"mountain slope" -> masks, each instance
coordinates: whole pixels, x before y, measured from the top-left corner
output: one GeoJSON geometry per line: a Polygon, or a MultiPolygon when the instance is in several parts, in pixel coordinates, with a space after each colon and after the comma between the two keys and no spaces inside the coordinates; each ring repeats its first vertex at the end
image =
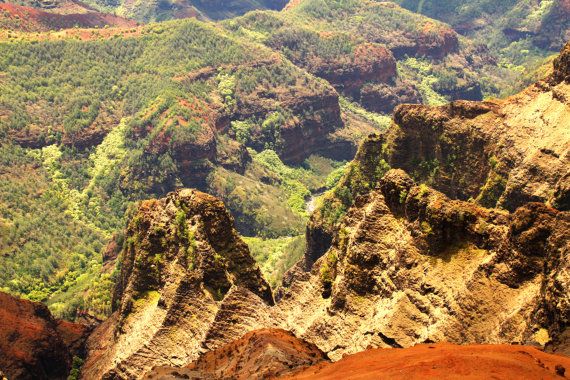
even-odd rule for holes
{"type": "Polygon", "coordinates": [[[330,82],[343,94],[362,104],[365,108],[377,112],[390,112],[398,103],[443,102],[445,98],[452,99],[463,98],[481,100],[485,77],[494,61],[484,49],[462,39],[447,25],[413,13],[388,2],[329,1],[325,3],[318,0],[304,0],[279,12],[253,12],[243,17],[223,22],[227,28],[241,35],[256,39],[270,47],[280,51],[295,64],[330,82]]]}
{"type": "MultiPolygon", "coordinates": [[[[1,174],[4,180],[2,219],[14,221],[13,214],[25,219],[30,202],[41,216],[57,209],[62,228],[73,232],[76,224],[87,226],[84,233],[52,243],[42,238],[35,244],[24,244],[20,239],[28,239],[29,224],[4,223],[1,264],[8,269],[0,284],[7,291],[56,304],[58,316],[72,317],[76,309],[86,308],[100,315],[109,310],[109,296],[100,294],[93,297],[105,301],[94,310],[94,303],[81,300],[85,284],[93,279],[91,269],[101,266],[100,252],[113,235],[122,229],[126,211],[134,201],[162,195],[181,186],[192,186],[218,194],[226,200],[236,215],[241,232],[266,237],[301,235],[306,217],[303,198],[322,186],[329,173],[341,165],[333,159],[314,156],[319,153],[341,160],[351,157],[358,136],[335,136],[336,132],[347,130],[349,126],[342,117],[337,93],[330,85],[309,75],[263,46],[240,39],[213,25],[193,20],[186,20],[127,29],[73,30],[68,34],[27,34],[22,40],[0,43],[1,57],[0,131],[5,152],[1,174]],[[15,191],[22,182],[35,180],[42,177],[40,198],[31,197],[25,188],[15,191]],[[21,162],[33,168],[23,173],[13,165],[21,162]],[[22,272],[31,267],[42,268],[30,276],[22,272]],[[306,165],[291,169],[287,164],[306,165]]],[[[98,281],[104,289],[108,288],[111,272],[98,281]]],[[[362,122],[370,131],[378,128],[362,122]]]]}
{"type": "MultiPolygon", "coordinates": [[[[154,365],[180,366],[198,358],[203,351],[217,349],[255,328],[266,327],[282,328],[315,345],[333,360],[371,348],[385,347],[400,348],[428,342],[519,344],[539,346],[558,353],[568,353],[567,325],[570,301],[568,289],[570,212],[564,210],[559,198],[551,203],[559,209],[542,202],[531,202],[512,196],[521,205],[512,210],[485,207],[475,202],[455,199],[453,194],[434,181],[443,192],[417,182],[401,169],[390,168],[385,160],[416,154],[390,139],[392,131],[400,131],[398,117],[387,136],[371,136],[363,142],[356,157],[339,183],[324,199],[308,225],[306,257],[286,275],[282,286],[276,293],[277,304],[262,301],[263,294],[239,290],[240,284],[259,283],[259,272],[246,265],[241,281],[227,285],[216,300],[214,293],[189,291],[209,287],[208,266],[196,266],[198,277],[186,293],[176,292],[173,299],[161,284],[176,284],[171,273],[187,277],[193,270],[172,270],[172,266],[185,265],[180,253],[193,247],[192,243],[169,244],[161,236],[170,236],[177,230],[175,206],[147,216],[131,218],[130,231],[143,231],[144,242],[126,247],[123,252],[127,265],[123,265],[121,278],[128,278],[131,286],[119,281],[119,290],[150,284],[161,293],[134,307],[137,318],[125,316],[133,297],[124,292],[121,307],[90,339],[91,353],[83,373],[89,378],[109,370],[119,378],[140,377],[154,365]],[[137,332],[150,326],[161,333],[151,339],[137,332]],[[172,317],[171,323],[158,322],[153,313],[172,317]],[[116,347],[141,347],[133,356],[116,347]],[[177,311],[181,299],[186,313],[160,311],[161,307],[177,311]],[[171,253],[171,259],[163,263],[163,250],[171,253]],[[201,332],[190,336],[185,333],[191,327],[201,332]],[[192,322],[197,314],[202,316],[200,321],[192,322]]],[[[524,116],[529,103],[519,101],[519,96],[548,97],[549,101],[563,103],[568,86],[568,48],[556,61],[553,75],[522,94],[504,101],[502,107],[519,107],[519,114],[524,116]]],[[[486,104],[459,102],[448,107],[465,123],[489,112],[486,104]]],[[[150,201],[140,212],[158,203],[160,210],[176,203],[169,199],[173,197],[204,198],[198,193],[188,190],[160,201],[150,201]]],[[[538,180],[543,187],[547,187],[559,168],[552,163],[538,180]]],[[[217,226],[210,236],[220,244],[230,244],[226,253],[234,252],[235,232],[223,239],[216,239],[217,226]]],[[[470,144],[461,139],[449,138],[464,148],[485,153],[485,144],[470,144]]],[[[553,143],[546,132],[540,142],[555,149],[563,134],[553,143]]],[[[413,106],[418,113],[432,114],[441,108],[413,106]]],[[[427,120],[426,125],[435,131],[446,130],[446,125],[427,120]]],[[[558,125],[536,123],[535,127],[555,132],[558,125]]],[[[568,114],[567,105],[552,105],[547,108],[568,114]]],[[[434,140],[429,134],[421,134],[419,146],[434,140]]],[[[513,146],[498,144],[494,153],[505,152],[513,146]]],[[[220,205],[210,219],[216,222],[223,213],[220,205]]],[[[186,214],[188,220],[194,220],[194,211],[186,214]]],[[[203,260],[212,255],[205,252],[198,257],[203,260]]],[[[491,126],[500,130],[503,125],[484,123],[491,126]]],[[[207,196],[208,203],[220,204],[207,196]]],[[[532,157],[534,150],[523,150],[532,157]]],[[[225,284],[221,273],[218,284],[225,284]]]]}
{"type": "Polygon", "coordinates": [[[233,339],[239,338],[243,330],[261,326],[270,321],[254,318],[255,312],[273,304],[271,290],[263,278],[245,243],[241,240],[233,227],[233,220],[221,202],[214,197],[192,190],[181,190],[162,199],[142,202],[129,224],[126,236],[126,245],[121,254],[121,271],[114,297],[115,313],[94,331],[88,342],[89,355],[82,370],[83,379],[95,379],[106,377],[131,379],[139,378],[153,366],[170,364],[179,365],[186,364],[211,345],[220,341],[222,332],[233,339]]]}

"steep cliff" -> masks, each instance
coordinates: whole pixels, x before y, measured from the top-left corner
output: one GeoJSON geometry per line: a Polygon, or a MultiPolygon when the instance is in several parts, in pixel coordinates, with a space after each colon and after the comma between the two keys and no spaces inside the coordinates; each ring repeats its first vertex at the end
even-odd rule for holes
{"type": "Polygon", "coordinates": [[[408,347],[421,342],[446,341],[457,343],[529,343],[543,345],[562,336],[565,330],[568,311],[568,283],[567,279],[569,214],[538,203],[525,205],[512,214],[502,210],[485,209],[468,202],[455,201],[424,185],[418,186],[401,170],[390,170],[379,182],[379,188],[356,198],[354,205],[343,218],[333,236],[332,246],[312,267],[310,273],[295,272],[276,307],[286,316],[283,327],[316,344],[333,359],[371,347],[408,347]]]}
{"type": "Polygon", "coordinates": [[[554,62],[554,72],[551,77],[532,86],[519,94],[504,100],[496,100],[482,103],[470,102],[456,102],[445,106],[433,107],[402,105],[395,111],[394,124],[387,136],[386,154],[388,163],[394,167],[406,170],[417,180],[424,181],[451,197],[466,200],[471,198],[488,207],[499,206],[512,211],[527,202],[533,201],[546,202],[560,209],[568,210],[569,201],[568,185],[570,173],[570,86],[568,79],[570,44],[554,62]]]}
{"type": "Polygon", "coordinates": [[[114,295],[115,313],[92,333],[88,343],[89,357],[83,368],[84,378],[138,378],[155,365],[184,365],[196,358],[198,354],[243,335],[243,331],[268,324],[267,320],[255,318],[256,311],[273,305],[271,290],[263,278],[246,245],[238,236],[233,226],[233,219],[218,199],[194,190],[181,190],[162,199],[142,202],[128,225],[125,246],[121,254],[121,271],[114,295]]]}
{"type": "Polygon", "coordinates": [[[55,320],[45,305],[15,298],[5,293],[0,292],[0,356],[0,372],[10,379],[34,380],[49,379],[66,379],[72,365],[72,356],[82,354],[83,346],[88,330],[86,326],[55,320]]]}

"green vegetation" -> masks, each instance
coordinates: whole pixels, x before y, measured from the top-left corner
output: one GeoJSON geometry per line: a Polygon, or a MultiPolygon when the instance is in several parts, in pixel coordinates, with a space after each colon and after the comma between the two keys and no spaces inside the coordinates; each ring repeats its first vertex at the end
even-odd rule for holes
{"type": "Polygon", "coordinates": [[[82,361],[84,360],[79,357],[75,356],[73,358],[71,371],[67,379],[68,380],[80,380],[81,368],[84,362],[82,361]]]}
{"type": "Polygon", "coordinates": [[[305,250],[305,235],[299,235],[292,237],[283,237],[271,239],[266,239],[255,237],[246,237],[244,238],[250,249],[251,254],[259,264],[263,274],[273,289],[280,285],[284,273],[303,257],[305,250]]]}
{"type": "Polygon", "coordinates": [[[536,69],[541,66],[550,55],[558,52],[565,42],[565,34],[570,25],[570,20],[559,10],[562,6],[553,0],[542,1],[518,0],[499,1],[481,0],[454,0],[445,2],[434,0],[394,0],[406,8],[446,22],[455,27],[474,41],[488,46],[498,59],[498,66],[492,76],[493,81],[483,78],[482,83],[486,92],[498,94],[502,96],[512,94],[537,79],[533,74],[536,69]]]}
{"type": "MultiPolygon", "coordinates": [[[[0,263],[5,270],[0,276],[0,288],[13,294],[48,304],[55,315],[72,319],[79,308],[103,317],[109,314],[113,273],[102,273],[101,253],[112,235],[123,228],[127,211],[134,201],[163,195],[178,186],[192,186],[197,178],[193,171],[197,166],[183,167],[186,147],[197,144],[196,151],[201,151],[210,126],[208,119],[218,100],[222,98],[226,112],[231,113],[262,85],[266,90],[278,92],[285,86],[295,86],[322,91],[327,85],[311,78],[287,62],[278,62],[260,67],[238,65],[270,57],[269,49],[234,38],[216,27],[193,20],[145,26],[138,37],[88,41],[16,41],[0,43],[0,109],[0,135],[7,141],[31,141],[42,149],[21,148],[9,142],[2,144],[0,200],[0,263]],[[189,72],[221,65],[233,68],[199,80],[184,80],[189,72]],[[89,140],[92,133],[101,134],[100,141],[89,140]]],[[[229,204],[243,227],[254,217],[254,234],[267,229],[266,236],[298,235],[306,218],[303,207],[307,189],[313,192],[315,182],[323,181],[334,168],[330,163],[323,173],[307,169],[303,185],[298,178],[288,178],[290,171],[279,172],[281,185],[264,185],[254,172],[271,171],[255,161],[249,178],[235,172],[223,175],[225,183],[241,177],[247,184],[229,204]],[[263,198],[250,201],[247,190],[261,187],[267,190],[263,198]],[[284,213],[288,216],[275,228],[266,222],[268,216],[277,221],[284,213]],[[277,213],[269,207],[280,201],[280,194],[287,198],[277,213]]],[[[261,134],[254,142],[278,149],[280,126],[293,115],[276,101],[255,124],[261,134]]],[[[215,174],[211,183],[199,185],[204,189],[217,190],[215,174]]],[[[212,171],[213,164],[198,157],[196,161],[212,171]]],[[[236,136],[244,144],[249,135],[236,136]]],[[[213,173],[226,171],[219,167],[213,173]]],[[[237,117],[232,123],[239,126],[237,117]]]]}

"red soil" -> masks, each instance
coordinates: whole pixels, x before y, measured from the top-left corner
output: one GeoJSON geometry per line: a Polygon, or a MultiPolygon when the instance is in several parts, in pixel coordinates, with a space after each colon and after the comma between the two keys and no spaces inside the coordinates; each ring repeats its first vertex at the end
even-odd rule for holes
{"type": "Polygon", "coordinates": [[[16,31],[25,32],[41,32],[53,30],[67,29],[76,27],[89,28],[110,26],[125,27],[133,27],[137,25],[137,22],[113,15],[96,12],[85,9],[85,13],[67,14],[61,14],[48,12],[34,8],[7,3],[0,3],[0,26],[16,31]]]}
{"type": "Polygon", "coordinates": [[[348,380],[384,379],[481,379],[562,379],[565,371],[568,377],[570,370],[570,358],[545,353],[534,348],[526,346],[492,345],[480,345],[460,346],[449,344],[425,344],[406,349],[372,349],[353,355],[348,356],[335,363],[324,362],[308,368],[288,378],[292,379],[331,380],[341,379],[348,380]]]}

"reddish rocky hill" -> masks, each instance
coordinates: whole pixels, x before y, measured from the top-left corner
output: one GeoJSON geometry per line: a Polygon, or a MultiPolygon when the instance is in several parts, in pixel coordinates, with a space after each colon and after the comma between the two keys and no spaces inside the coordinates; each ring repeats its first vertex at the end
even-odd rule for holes
{"type": "Polygon", "coordinates": [[[11,31],[28,32],[43,32],[55,30],[74,28],[102,28],[107,26],[132,27],[138,24],[134,21],[109,14],[97,12],[88,8],[72,9],[81,13],[60,13],[50,12],[35,8],[17,5],[9,3],[0,3],[0,29],[6,29],[11,31]]]}
{"type": "Polygon", "coordinates": [[[83,355],[83,344],[89,329],[85,326],[54,319],[45,305],[15,298],[7,294],[0,292],[0,371],[9,379],[35,380],[50,379],[66,379],[71,367],[72,356],[78,354],[83,355]]]}
{"type": "Polygon", "coordinates": [[[315,346],[299,339],[289,332],[278,329],[261,329],[249,333],[237,340],[205,354],[187,367],[174,370],[172,367],[162,367],[156,368],[144,378],[149,379],[190,378],[211,379],[229,378],[247,380],[273,378],[294,372],[301,368],[308,367],[328,360],[325,354],[315,346]]]}
{"type": "Polygon", "coordinates": [[[534,348],[523,346],[489,345],[478,345],[459,346],[448,344],[426,344],[407,349],[375,349],[348,356],[335,363],[322,363],[306,369],[295,375],[282,377],[288,379],[334,380],[335,379],[360,380],[389,378],[402,380],[431,378],[444,379],[514,379],[518,378],[531,379],[562,379],[570,367],[570,358],[547,354],[534,348]]]}
{"type": "Polygon", "coordinates": [[[529,379],[562,379],[570,366],[570,358],[546,353],[529,346],[507,345],[471,345],[461,346],[445,343],[422,344],[406,349],[369,349],[353,355],[346,356],[337,362],[330,362],[323,353],[314,346],[299,339],[290,333],[280,329],[263,329],[251,332],[239,339],[201,356],[197,361],[184,368],[164,367],[156,367],[144,378],[168,380],[193,378],[206,379],[263,379],[268,378],[291,379],[400,379],[420,379],[424,378],[455,379],[459,377],[467,379],[487,379],[491,377],[498,379],[524,378],[529,379]]]}

